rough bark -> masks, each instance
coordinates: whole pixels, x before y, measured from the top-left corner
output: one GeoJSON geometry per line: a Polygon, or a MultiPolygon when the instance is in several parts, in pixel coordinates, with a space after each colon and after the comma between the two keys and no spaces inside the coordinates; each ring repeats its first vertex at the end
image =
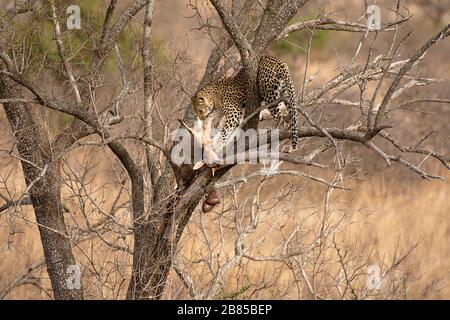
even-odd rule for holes
{"type": "MultiPolygon", "coordinates": [[[[198,173],[192,171],[192,167],[184,167],[174,176],[170,168],[162,173],[154,190],[151,218],[135,217],[135,248],[133,260],[133,272],[126,299],[158,299],[162,296],[178,242],[195,208],[204,195],[210,191],[215,181],[225,174],[233,166],[231,165],[221,169],[212,176],[210,168],[205,168],[198,173]],[[179,183],[175,193],[173,188],[175,180],[179,183]]],[[[242,64],[247,78],[248,95],[246,101],[246,113],[249,114],[261,105],[256,78],[259,55],[271,40],[281,32],[289,20],[306,1],[301,1],[290,4],[286,1],[280,1],[289,7],[285,17],[276,23],[278,27],[273,35],[265,35],[266,29],[259,30],[259,42],[256,53],[243,34],[233,16],[227,12],[225,4],[220,0],[212,1],[225,28],[231,36],[240,52],[242,64]]],[[[270,11],[264,21],[275,18],[278,13],[269,10],[270,3],[265,11],[270,11]]],[[[257,116],[247,123],[246,127],[256,127],[258,122],[257,116]]],[[[214,72],[205,73],[205,77],[212,77],[214,72]]]]}
{"type": "MultiPolygon", "coordinates": [[[[49,138],[46,132],[44,115],[41,109],[30,104],[20,103],[5,103],[3,106],[16,141],[17,151],[20,157],[26,186],[29,190],[30,196],[39,230],[47,268],[55,299],[65,300],[74,299],[83,299],[83,289],[69,289],[67,285],[67,279],[70,275],[66,273],[68,266],[76,264],[64,221],[63,210],[61,200],[58,162],[53,162],[49,138]]],[[[0,78],[0,98],[4,99],[21,97],[19,90],[8,77],[2,74],[0,78]]]]}

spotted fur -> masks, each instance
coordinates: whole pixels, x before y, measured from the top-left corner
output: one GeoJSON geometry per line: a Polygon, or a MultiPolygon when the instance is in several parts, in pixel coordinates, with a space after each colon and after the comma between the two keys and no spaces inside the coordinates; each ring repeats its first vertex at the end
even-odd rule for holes
{"type": "MultiPolygon", "coordinates": [[[[292,146],[295,150],[297,147],[298,133],[297,120],[296,97],[293,85],[287,64],[274,57],[265,56],[260,59],[258,70],[258,80],[259,90],[263,105],[269,104],[279,99],[283,93],[283,100],[288,112],[288,116],[291,126],[291,136],[292,146]]],[[[273,118],[274,125],[278,122],[282,115],[280,107],[281,103],[276,106],[269,108],[269,110],[273,118]]]]}
{"type": "MultiPolygon", "coordinates": [[[[222,141],[226,141],[232,131],[239,125],[242,120],[246,96],[246,82],[242,71],[232,78],[226,78],[213,83],[198,91],[192,98],[192,103],[194,110],[201,120],[205,120],[212,113],[217,112],[225,119],[224,124],[221,130],[221,137],[222,141]]],[[[297,147],[297,141],[298,137],[297,128],[297,122],[296,99],[294,90],[287,64],[273,57],[268,56],[264,56],[259,60],[258,73],[258,83],[262,104],[269,104],[279,99],[283,93],[284,99],[284,103],[288,110],[288,115],[291,125],[291,133],[292,145],[294,149],[297,147]]],[[[280,105],[269,108],[275,124],[279,121],[282,115],[280,105]]]]}

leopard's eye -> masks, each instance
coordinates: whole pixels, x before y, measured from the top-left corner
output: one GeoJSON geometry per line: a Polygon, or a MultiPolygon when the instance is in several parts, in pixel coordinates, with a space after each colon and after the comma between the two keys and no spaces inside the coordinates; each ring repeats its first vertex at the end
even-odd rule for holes
{"type": "Polygon", "coordinates": [[[203,97],[199,97],[199,101],[202,101],[203,103],[204,99],[203,97]]]}

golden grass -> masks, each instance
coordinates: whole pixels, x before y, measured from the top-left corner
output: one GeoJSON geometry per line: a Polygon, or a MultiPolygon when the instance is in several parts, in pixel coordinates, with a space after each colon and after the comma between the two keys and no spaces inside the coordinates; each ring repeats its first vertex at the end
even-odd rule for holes
{"type": "MultiPolygon", "coordinates": [[[[429,298],[450,299],[450,262],[448,258],[450,238],[450,202],[448,198],[450,187],[448,182],[426,182],[411,176],[395,179],[386,175],[373,178],[366,182],[354,184],[352,191],[334,193],[330,204],[333,211],[346,210],[351,213],[349,221],[342,228],[338,238],[347,244],[357,244],[358,250],[366,254],[374,244],[374,252],[370,263],[389,263],[395,250],[403,254],[421,238],[421,243],[403,264],[401,270],[408,273],[407,299],[429,298]],[[422,293],[431,284],[435,285],[426,297],[422,293]]],[[[319,218],[322,214],[325,188],[313,184],[297,191],[293,197],[283,200],[272,210],[262,214],[257,229],[248,239],[258,239],[268,231],[276,223],[275,229],[253,254],[268,256],[296,222],[306,230],[317,228],[319,218]],[[278,229],[283,224],[283,233],[278,229]]],[[[15,215],[3,214],[0,218],[0,241],[1,245],[0,276],[0,288],[20,274],[30,264],[42,258],[42,250],[32,210],[28,207],[15,215]]],[[[223,277],[225,284],[218,297],[247,297],[248,293],[236,294],[241,290],[264,279],[271,286],[250,298],[313,298],[306,294],[299,295],[293,283],[293,274],[280,263],[247,261],[238,267],[233,267],[223,277]],[[278,278],[271,284],[271,278],[278,278]]],[[[197,209],[181,241],[180,250],[188,264],[190,274],[199,287],[207,287],[211,279],[203,264],[189,265],[190,261],[200,257],[208,257],[208,251],[199,228],[201,214],[197,209]]],[[[235,225],[234,220],[235,214],[229,211],[222,215],[224,230],[225,248],[220,250],[220,234],[218,230],[219,210],[203,216],[203,223],[212,243],[216,244],[212,255],[219,253],[218,261],[223,261],[234,254],[235,225]]],[[[44,299],[49,298],[34,286],[25,285],[11,292],[7,299],[44,299]]],[[[85,245],[84,250],[99,264],[113,263],[117,258],[114,253],[98,244],[92,248],[101,248],[94,252],[85,245]]],[[[93,285],[91,273],[84,282],[90,298],[115,298],[107,289],[101,289],[97,279],[93,285]]],[[[180,283],[176,275],[172,274],[165,298],[188,297],[186,292],[180,289],[180,283]]],[[[275,181],[262,188],[262,202],[270,199],[277,190],[275,181]]],[[[328,253],[329,273],[338,271],[334,254],[328,253]]],[[[44,269],[36,274],[42,278],[42,286],[49,287],[48,277],[44,269]]],[[[240,192],[238,203],[243,203],[248,192],[240,192]]],[[[123,263],[132,261],[121,253],[118,259],[123,263]]],[[[304,185],[305,179],[293,179],[294,185],[304,185]]],[[[83,255],[76,250],[77,260],[84,261],[83,255]]],[[[241,210],[245,224],[248,210],[241,210]]],[[[122,271],[129,272],[129,268],[123,266],[122,271]]],[[[109,281],[114,281],[113,275],[108,275],[109,281]]],[[[228,194],[226,203],[231,199],[228,194]]],[[[254,185],[247,188],[253,189],[254,185]]]]}
{"type": "MultiPolygon", "coordinates": [[[[450,233],[450,220],[448,216],[450,205],[448,198],[449,182],[427,182],[414,178],[396,179],[380,177],[373,177],[369,182],[355,183],[352,191],[342,192],[335,192],[330,201],[330,211],[336,220],[343,211],[349,215],[337,234],[337,238],[342,250],[350,246],[365,259],[373,249],[369,264],[375,264],[385,268],[391,263],[394,255],[400,256],[407,253],[420,240],[418,247],[414,249],[407,259],[390,273],[399,283],[406,279],[404,290],[400,290],[393,295],[380,295],[374,298],[403,298],[414,299],[427,298],[448,299],[450,295],[449,285],[450,279],[450,262],[448,258],[450,233]]],[[[275,209],[261,215],[257,230],[249,238],[247,245],[269,233],[270,228],[275,225],[275,229],[262,244],[252,251],[252,255],[269,256],[290,232],[294,225],[299,225],[306,231],[317,229],[323,209],[324,188],[314,186],[309,189],[299,190],[294,197],[289,198],[277,205],[275,209]]],[[[313,299],[303,286],[300,294],[294,284],[292,272],[284,264],[277,262],[257,262],[244,259],[238,266],[234,266],[224,277],[225,287],[217,297],[313,299]],[[252,295],[247,287],[254,290],[263,280],[271,286],[252,295]]],[[[233,220],[237,214],[227,211],[220,215],[221,210],[203,217],[204,229],[213,248],[211,255],[213,263],[223,263],[234,255],[234,243],[236,236],[233,220]],[[221,250],[219,220],[223,223],[225,246],[221,250]]],[[[201,219],[199,211],[193,218],[181,244],[181,253],[188,262],[208,257],[209,251],[201,231],[201,219]]],[[[215,277],[208,271],[204,263],[189,264],[189,270],[199,287],[208,287],[215,277]]],[[[331,274],[337,275],[340,269],[334,249],[329,247],[319,260],[326,264],[322,269],[331,274]]],[[[278,191],[276,185],[269,184],[263,192],[265,199],[270,199],[278,191]]],[[[323,291],[330,280],[318,275],[317,280],[318,291],[323,291]]],[[[362,275],[356,283],[356,287],[363,288],[366,284],[367,275],[362,275]]],[[[312,232],[304,232],[303,240],[307,243],[312,240],[312,232]]],[[[252,187],[243,192],[248,195],[255,194],[252,187]]],[[[336,298],[340,296],[331,290],[330,297],[336,298]]],[[[175,298],[176,294],[171,295],[169,290],[166,298],[175,298]]],[[[246,198],[241,192],[241,206],[246,198]]],[[[318,257],[317,250],[308,257],[318,257]]],[[[175,281],[173,288],[179,287],[180,283],[175,281]]],[[[248,215],[248,210],[244,211],[242,215],[248,215]]]]}

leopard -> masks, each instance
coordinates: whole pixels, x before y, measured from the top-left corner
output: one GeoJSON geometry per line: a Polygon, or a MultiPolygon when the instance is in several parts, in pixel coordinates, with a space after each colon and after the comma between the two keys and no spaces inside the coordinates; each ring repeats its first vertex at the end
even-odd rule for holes
{"type": "MultiPolygon", "coordinates": [[[[193,108],[200,120],[204,120],[213,115],[222,117],[223,123],[220,133],[222,141],[226,141],[235,128],[239,126],[243,118],[245,110],[246,95],[248,87],[244,72],[242,68],[235,76],[221,79],[206,86],[195,93],[192,97],[192,104],[193,108]]],[[[281,121],[282,116],[281,107],[283,102],[288,111],[288,118],[291,128],[291,143],[293,149],[297,149],[298,140],[297,111],[296,96],[288,65],[284,62],[277,58],[272,56],[262,56],[258,62],[257,77],[257,83],[262,106],[271,104],[277,100],[282,99],[282,101],[276,105],[270,107],[269,111],[273,119],[273,126],[281,121]]]]}
{"type": "Polygon", "coordinates": [[[213,121],[217,126],[217,119],[220,119],[221,124],[220,137],[223,145],[235,128],[238,127],[243,117],[245,109],[246,91],[246,81],[244,72],[241,70],[233,77],[229,77],[221,79],[206,86],[195,93],[192,97],[192,104],[193,108],[200,120],[205,122],[204,126],[208,132],[213,121]]]}

